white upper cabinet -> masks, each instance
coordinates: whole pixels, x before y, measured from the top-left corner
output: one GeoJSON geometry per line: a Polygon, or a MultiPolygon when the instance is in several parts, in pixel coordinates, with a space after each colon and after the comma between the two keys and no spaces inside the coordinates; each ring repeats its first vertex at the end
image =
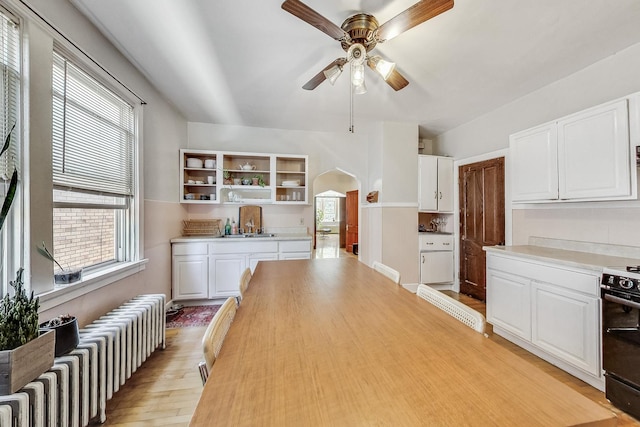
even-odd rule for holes
{"type": "Polygon", "coordinates": [[[635,162],[635,147],[640,144],[637,128],[637,94],[626,98],[604,104],[510,136],[512,202],[551,202],[574,201],[627,200],[637,198],[637,170],[635,162]]]}
{"type": "Polygon", "coordinates": [[[512,201],[554,200],[558,198],[557,136],[555,123],[550,123],[512,135],[510,139],[511,163],[513,172],[512,177],[512,201]]]}
{"type": "Polygon", "coordinates": [[[424,155],[419,156],[419,182],[418,186],[419,190],[419,210],[430,212],[453,212],[453,158],[424,155]]]}
{"type": "Polygon", "coordinates": [[[559,194],[561,199],[586,199],[604,197],[627,196],[631,194],[630,168],[630,151],[627,100],[620,100],[579,113],[558,121],[558,138],[559,194]]]}

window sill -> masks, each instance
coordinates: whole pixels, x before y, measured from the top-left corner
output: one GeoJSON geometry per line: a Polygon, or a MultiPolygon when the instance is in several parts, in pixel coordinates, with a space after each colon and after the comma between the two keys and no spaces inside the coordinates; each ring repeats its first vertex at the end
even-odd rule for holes
{"type": "Polygon", "coordinates": [[[144,270],[148,260],[144,259],[139,261],[117,264],[111,268],[90,274],[83,275],[82,281],[74,284],[58,287],[52,290],[39,295],[41,311],[48,310],[74,299],[89,293],[144,270]]]}

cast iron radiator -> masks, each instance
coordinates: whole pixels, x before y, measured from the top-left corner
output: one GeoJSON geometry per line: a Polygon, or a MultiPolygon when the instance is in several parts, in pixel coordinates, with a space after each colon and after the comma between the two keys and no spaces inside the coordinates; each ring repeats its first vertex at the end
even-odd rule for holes
{"type": "Polygon", "coordinates": [[[64,356],[56,357],[52,368],[14,394],[0,397],[0,427],[77,427],[106,422],[106,401],[110,399],[155,349],[165,347],[165,294],[149,294],[138,296],[118,307],[80,330],[80,342],[77,348],[64,356]]]}

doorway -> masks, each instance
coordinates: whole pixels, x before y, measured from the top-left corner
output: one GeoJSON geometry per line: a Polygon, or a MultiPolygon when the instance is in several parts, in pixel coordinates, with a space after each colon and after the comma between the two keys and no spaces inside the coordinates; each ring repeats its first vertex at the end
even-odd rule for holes
{"type": "Polygon", "coordinates": [[[357,224],[359,207],[356,194],[355,207],[347,206],[349,195],[352,191],[358,192],[359,182],[351,175],[343,171],[336,169],[319,175],[313,182],[314,196],[314,222],[313,239],[314,258],[332,258],[352,255],[354,242],[357,249],[357,228],[350,227],[355,233],[355,237],[351,236],[349,251],[347,253],[348,225],[348,216],[355,215],[355,219],[351,218],[353,224],[357,224]]]}
{"type": "Polygon", "coordinates": [[[503,244],[505,240],[504,157],[492,159],[465,165],[459,166],[460,244],[460,293],[466,294],[482,301],[486,300],[486,254],[481,247],[503,244]]]}

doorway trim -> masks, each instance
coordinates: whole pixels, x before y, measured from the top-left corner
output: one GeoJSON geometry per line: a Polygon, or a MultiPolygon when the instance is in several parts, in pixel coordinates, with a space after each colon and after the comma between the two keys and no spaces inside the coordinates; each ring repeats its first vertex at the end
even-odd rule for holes
{"type": "MultiPolygon", "coordinates": [[[[483,154],[454,161],[454,212],[460,212],[459,195],[459,167],[470,164],[502,157],[504,157],[504,168],[505,178],[504,182],[505,190],[504,212],[505,216],[505,245],[511,245],[512,241],[512,217],[510,179],[509,181],[510,171],[509,149],[505,148],[483,154]]],[[[454,253],[454,281],[453,290],[458,293],[460,289],[460,248],[457,244],[454,253]]],[[[454,238],[457,243],[460,239],[460,222],[459,215],[454,215],[454,238]]]]}

